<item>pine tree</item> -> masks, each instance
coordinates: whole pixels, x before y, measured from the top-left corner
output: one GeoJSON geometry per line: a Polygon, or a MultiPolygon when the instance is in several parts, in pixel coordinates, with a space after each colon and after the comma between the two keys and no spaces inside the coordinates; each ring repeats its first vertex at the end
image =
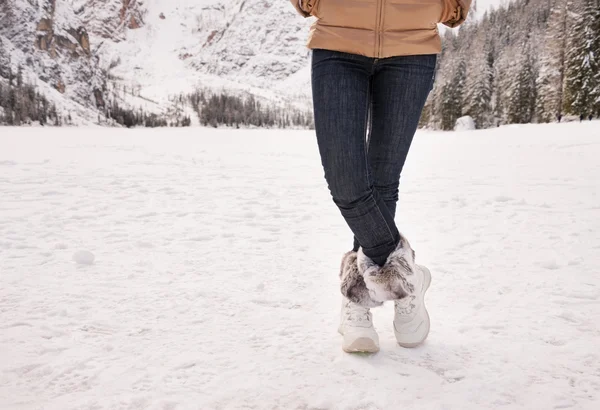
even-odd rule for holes
{"type": "Polygon", "coordinates": [[[565,69],[566,46],[568,11],[573,3],[569,1],[558,1],[551,9],[542,49],[542,55],[540,59],[540,72],[536,82],[538,97],[536,109],[537,120],[540,122],[549,122],[555,120],[558,116],[562,116],[564,79],[565,69]]]}
{"type": "Polygon", "coordinates": [[[533,59],[530,51],[530,47],[526,46],[520,51],[514,50],[515,55],[513,54],[514,61],[509,70],[509,77],[511,81],[507,88],[506,98],[504,105],[506,108],[506,119],[508,123],[528,123],[532,121],[535,104],[535,76],[533,59]]]}
{"type": "Polygon", "coordinates": [[[442,130],[453,130],[456,123],[456,120],[462,116],[463,110],[463,94],[465,86],[466,74],[466,64],[462,59],[456,68],[451,80],[445,84],[442,88],[441,121],[442,130]]]}
{"type": "Polygon", "coordinates": [[[493,62],[493,58],[489,49],[485,42],[485,38],[480,38],[474,51],[467,70],[468,76],[467,75],[464,103],[464,114],[472,117],[475,121],[477,128],[487,128],[491,123],[491,115],[493,74],[492,70],[493,62]]]}
{"type": "Polygon", "coordinates": [[[430,122],[432,118],[432,95],[430,92],[430,94],[426,101],[420,117],[419,123],[419,127],[427,127],[430,122]]]}
{"type": "Polygon", "coordinates": [[[569,49],[567,53],[565,76],[565,87],[564,110],[570,114],[587,116],[593,112],[597,105],[597,101],[600,96],[599,90],[600,50],[600,35],[597,28],[600,20],[600,8],[597,0],[582,0],[576,16],[569,32],[568,41],[569,49]]]}

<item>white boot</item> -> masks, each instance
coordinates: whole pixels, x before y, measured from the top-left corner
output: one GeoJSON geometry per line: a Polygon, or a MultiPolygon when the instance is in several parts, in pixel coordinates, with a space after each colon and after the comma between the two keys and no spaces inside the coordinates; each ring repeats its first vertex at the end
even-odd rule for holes
{"type": "Polygon", "coordinates": [[[342,349],[347,353],[362,352],[374,353],[379,351],[379,338],[373,326],[372,319],[372,315],[369,309],[361,306],[343,297],[340,325],[338,331],[343,337],[342,349]]]}
{"type": "Polygon", "coordinates": [[[407,296],[402,299],[395,301],[395,314],[393,323],[395,336],[400,346],[410,348],[416,347],[425,341],[429,333],[430,327],[430,319],[424,301],[424,296],[431,283],[431,274],[427,267],[419,265],[415,265],[414,275],[415,287],[415,293],[407,296]]]}

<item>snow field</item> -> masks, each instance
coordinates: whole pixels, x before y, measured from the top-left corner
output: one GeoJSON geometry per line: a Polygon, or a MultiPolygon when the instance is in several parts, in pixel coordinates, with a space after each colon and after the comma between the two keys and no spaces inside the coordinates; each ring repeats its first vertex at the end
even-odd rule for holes
{"type": "Polygon", "coordinates": [[[410,350],[397,347],[392,331],[392,304],[373,311],[383,350],[372,356],[343,354],[337,329],[340,300],[337,277],[340,259],[351,243],[351,235],[328,195],[312,133],[303,131],[177,129],[135,130],[101,129],[0,128],[0,409],[597,409],[600,404],[600,197],[600,122],[578,124],[516,126],[462,133],[418,132],[402,178],[397,223],[417,252],[417,261],[430,267],[434,280],[426,298],[432,321],[431,336],[423,346],[410,350]]]}

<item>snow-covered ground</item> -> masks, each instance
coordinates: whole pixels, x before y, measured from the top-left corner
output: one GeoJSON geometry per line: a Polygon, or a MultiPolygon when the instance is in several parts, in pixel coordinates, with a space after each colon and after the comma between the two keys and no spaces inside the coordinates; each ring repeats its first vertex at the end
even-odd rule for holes
{"type": "Polygon", "coordinates": [[[402,179],[398,223],[417,251],[417,261],[430,267],[434,281],[426,299],[432,318],[431,336],[423,346],[409,351],[396,346],[392,329],[392,305],[375,311],[375,323],[382,341],[382,352],[371,356],[344,354],[336,331],[340,302],[337,278],[340,256],[351,245],[351,235],[327,194],[313,135],[303,131],[164,129],[157,130],[0,128],[0,409],[324,409],[600,409],[600,122],[579,124],[519,126],[463,133],[418,133],[402,179]]]}

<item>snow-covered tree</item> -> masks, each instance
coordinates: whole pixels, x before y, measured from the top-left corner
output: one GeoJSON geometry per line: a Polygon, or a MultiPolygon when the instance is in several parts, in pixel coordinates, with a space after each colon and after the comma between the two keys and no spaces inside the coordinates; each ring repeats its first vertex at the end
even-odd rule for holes
{"type": "Polygon", "coordinates": [[[506,118],[509,123],[528,123],[532,121],[535,104],[536,93],[535,88],[535,80],[536,76],[534,63],[529,46],[525,46],[514,50],[513,58],[514,63],[510,67],[508,71],[508,77],[510,81],[507,85],[505,106],[506,108],[506,118]]]}
{"type": "Polygon", "coordinates": [[[450,80],[443,85],[442,90],[441,115],[441,125],[443,130],[451,130],[453,129],[457,119],[461,117],[463,113],[463,94],[465,86],[466,74],[466,66],[465,62],[461,60],[458,64],[450,80]]]}
{"type": "Polygon", "coordinates": [[[600,17],[600,4],[598,0],[581,0],[572,24],[568,33],[568,49],[566,59],[564,108],[566,112],[577,115],[590,115],[597,107],[597,101],[600,97],[599,88],[600,52],[600,32],[598,28],[600,17]]]}
{"type": "Polygon", "coordinates": [[[477,128],[488,128],[492,123],[492,104],[493,82],[493,73],[492,69],[494,59],[486,38],[487,37],[480,36],[475,43],[471,56],[467,64],[467,74],[463,105],[463,114],[471,116],[475,121],[477,128]]]}
{"type": "Polygon", "coordinates": [[[543,122],[549,122],[557,119],[562,113],[566,47],[568,12],[572,5],[572,1],[557,1],[551,10],[544,38],[544,43],[541,50],[539,75],[536,81],[538,97],[536,111],[538,121],[543,122]]]}
{"type": "Polygon", "coordinates": [[[595,5],[591,1],[589,7],[594,10],[589,12],[593,15],[590,20],[592,36],[592,47],[595,60],[595,71],[596,69],[595,81],[596,87],[592,94],[594,95],[596,99],[593,103],[593,113],[600,118],[600,0],[596,0],[595,5]]]}

